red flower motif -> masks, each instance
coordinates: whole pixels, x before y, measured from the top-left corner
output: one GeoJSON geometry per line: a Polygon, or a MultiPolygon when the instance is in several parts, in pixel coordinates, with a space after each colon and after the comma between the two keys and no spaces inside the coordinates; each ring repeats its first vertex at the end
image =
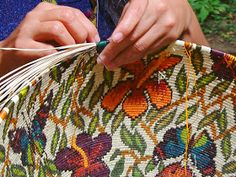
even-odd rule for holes
{"type": "Polygon", "coordinates": [[[214,63],[212,66],[212,69],[215,74],[220,80],[223,79],[230,81],[236,80],[236,57],[233,56],[228,54],[225,54],[219,51],[213,50],[211,52],[211,57],[214,63]]]}
{"type": "Polygon", "coordinates": [[[171,90],[165,80],[161,80],[159,83],[151,77],[155,71],[162,71],[166,69],[175,65],[181,61],[182,57],[172,56],[167,57],[160,57],[153,60],[146,67],[141,59],[135,63],[127,65],[123,68],[133,74],[134,76],[133,78],[129,78],[125,81],[120,82],[113,88],[107,92],[102,101],[102,107],[109,111],[109,112],[113,112],[119,104],[123,101],[122,108],[127,115],[133,119],[134,119],[146,111],[148,107],[147,99],[149,99],[150,99],[151,103],[155,105],[158,109],[162,108],[167,105],[171,102],[172,96],[171,90]],[[148,94],[150,98],[145,97],[145,90],[148,94]]]}
{"type": "Polygon", "coordinates": [[[161,173],[160,173],[155,177],[192,177],[193,175],[190,169],[187,168],[186,170],[185,168],[180,165],[182,164],[176,163],[174,164],[172,164],[168,166],[165,168],[164,169],[161,173]]]}
{"type": "Polygon", "coordinates": [[[75,177],[100,176],[104,177],[108,177],[110,172],[109,168],[107,166],[102,160],[103,156],[108,152],[109,152],[112,146],[112,141],[111,136],[105,133],[101,134],[97,137],[93,139],[90,135],[84,133],[77,136],[77,138],[72,139],[72,148],[67,147],[58,152],[56,156],[55,163],[59,171],[68,170],[73,171],[72,175],[70,176],[75,177]]]}

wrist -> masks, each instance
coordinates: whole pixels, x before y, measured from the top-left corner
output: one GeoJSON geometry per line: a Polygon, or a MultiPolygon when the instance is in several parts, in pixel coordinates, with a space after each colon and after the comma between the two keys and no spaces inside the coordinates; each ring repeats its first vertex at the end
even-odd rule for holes
{"type": "MultiPolygon", "coordinates": [[[[6,65],[4,59],[4,51],[0,49],[0,78],[2,76],[6,73],[5,69],[6,71],[6,65]]],[[[0,48],[4,48],[5,46],[5,40],[1,41],[0,42],[0,48]]]]}
{"type": "MultiPolygon", "coordinates": [[[[1,69],[2,59],[2,50],[0,50],[0,67],[1,69]]],[[[0,41],[0,48],[4,47],[4,43],[3,45],[4,41],[0,41]]]]}
{"type": "Polygon", "coordinates": [[[209,46],[209,43],[207,41],[199,23],[196,15],[192,9],[191,7],[191,19],[188,26],[187,27],[182,36],[182,38],[183,40],[191,42],[202,45],[209,46]]]}

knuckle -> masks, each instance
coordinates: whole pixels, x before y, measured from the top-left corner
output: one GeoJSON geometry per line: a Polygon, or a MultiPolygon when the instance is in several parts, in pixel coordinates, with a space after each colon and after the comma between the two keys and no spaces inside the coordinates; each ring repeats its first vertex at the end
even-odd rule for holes
{"type": "Polygon", "coordinates": [[[147,50],[145,49],[147,48],[145,44],[140,42],[136,42],[133,47],[132,51],[137,55],[140,55],[147,50]]]}
{"type": "Polygon", "coordinates": [[[32,12],[28,12],[25,17],[24,19],[26,20],[30,20],[35,18],[36,14],[34,11],[30,11],[32,12]]]}
{"type": "Polygon", "coordinates": [[[171,29],[176,26],[176,21],[174,17],[170,17],[166,22],[166,25],[165,26],[167,29],[171,29]]]}
{"type": "Polygon", "coordinates": [[[49,31],[50,31],[54,34],[60,34],[64,32],[63,24],[61,22],[57,21],[54,22],[53,21],[50,27],[49,26],[49,31]]]}
{"type": "Polygon", "coordinates": [[[49,3],[44,1],[44,2],[39,3],[37,6],[37,8],[43,8],[49,5],[49,3]]]}
{"type": "Polygon", "coordinates": [[[171,41],[173,41],[177,39],[178,39],[179,36],[178,35],[176,32],[173,32],[168,35],[168,39],[171,41]]]}
{"type": "Polygon", "coordinates": [[[20,36],[15,40],[14,45],[14,47],[17,48],[24,48],[24,47],[26,44],[25,40],[21,37],[20,36]]]}
{"type": "Polygon", "coordinates": [[[64,8],[61,14],[61,18],[69,23],[70,22],[74,22],[72,21],[76,18],[76,14],[70,9],[69,8],[65,8],[65,10],[64,8]]]}
{"type": "Polygon", "coordinates": [[[81,28],[79,32],[80,43],[81,42],[83,42],[87,39],[88,35],[88,31],[86,29],[82,28],[81,28]]]}
{"type": "Polygon", "coordinates": [[[156,11],[160,13],[161,14],[167,11],[168,8],[166,2],[160,1],[156,6],[156,11]]]}
{"type": "Polygon", "coordinates": [[[137,39],[139,37],[134,33],[132,33],[129,38],[130,42],[134,43],[137,39]]]}

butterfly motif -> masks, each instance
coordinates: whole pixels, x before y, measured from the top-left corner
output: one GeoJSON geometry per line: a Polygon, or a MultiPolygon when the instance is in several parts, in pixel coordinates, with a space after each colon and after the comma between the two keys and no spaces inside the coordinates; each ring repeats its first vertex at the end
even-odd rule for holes
{"type": "Polygon", "coordinates": [[[28,130],[22,127],[23,128],[18,128],[15,130],[10,130],[8,134],[10,145],[14,152],[17,153],[22,153],[21,156],[21,160],[23,165],[26,166],[30,165],[34,165],[34,154],[36,153],[42,156],[44,149],[46,145],[46,137],[44,133],[43,134],[43,130],[46,124],[47,119],[49,115],[49,111],[50,111],[53,94],[52,90],[51,90],[45,101],[43,105],[42,104],[34,117],[32,121],[31,128],[27,125],[28,130]]]}
{"type": "MultiPolygon", "coordinates": [[[[188,152],[187,153],[195,167],[205,176],[209,175],[210,176],[214,176],[215,172],[215,163],[214,158],[216,155],[216,146],[206,130],[202,131],[198,136],[192,135],[189,142],[188,152]]],[[[156,165],[159,161],[163,160],[178,157],[184,154],[186,150],[187,136],[187,131],[186,126],[182,126],[184,127],[176,128],[172,128],[167,131],[164,135],[164,141],[159,143],[155,148],[154,150],[154,154],[153,159],[156,165]]],[[[190,127],[190,133],[191,131],[191,125],[190,127]]]]}

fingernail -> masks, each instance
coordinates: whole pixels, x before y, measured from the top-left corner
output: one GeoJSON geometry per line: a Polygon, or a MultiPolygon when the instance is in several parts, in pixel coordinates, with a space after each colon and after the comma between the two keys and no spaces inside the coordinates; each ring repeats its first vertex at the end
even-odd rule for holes
{"type": "Polygon", "coordinates": [[[95,42],[100,42],[100,38],[98,34],[95,36],[95,42]]]}
{"type": "Polygon", "coordinates": [[[112,40],[116,43],[118,43],[123,40],[124,35],[120,32],[115,33],[112,37],[112,40]]]}

